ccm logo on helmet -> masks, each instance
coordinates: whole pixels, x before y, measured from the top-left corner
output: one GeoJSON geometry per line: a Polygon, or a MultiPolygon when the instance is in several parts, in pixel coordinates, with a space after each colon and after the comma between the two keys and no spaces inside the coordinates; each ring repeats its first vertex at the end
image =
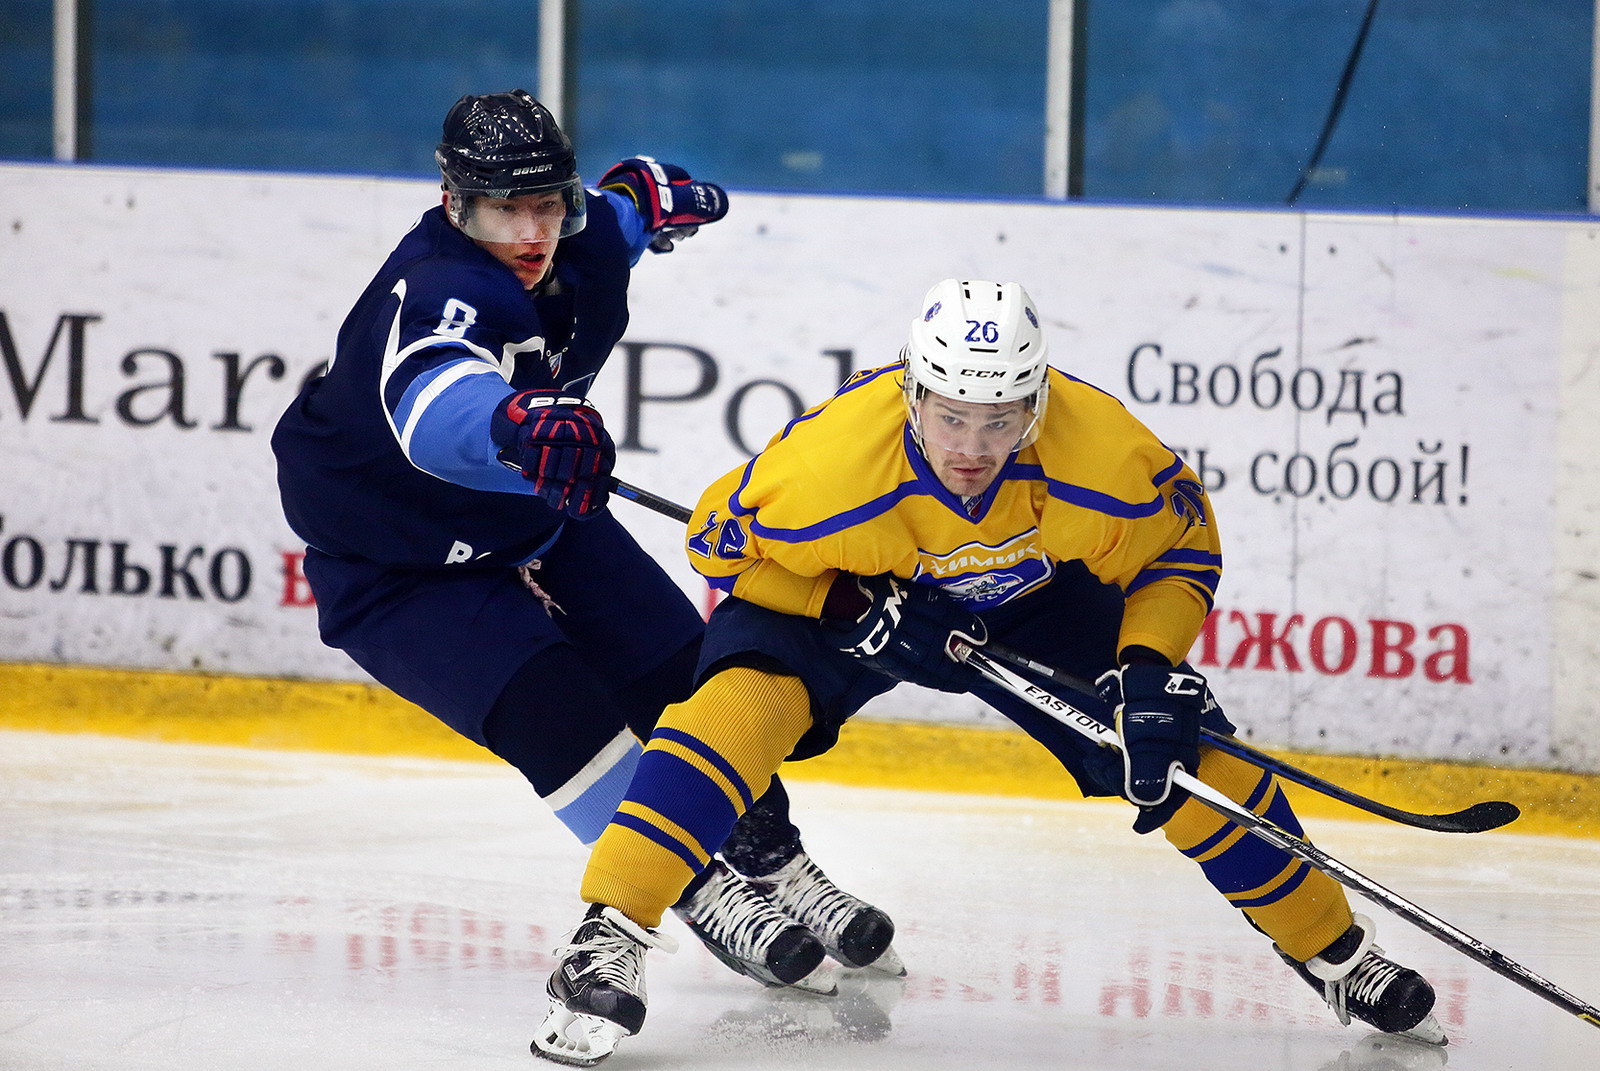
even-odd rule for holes
{"type": "Polygon", "coordinates": [[[970,369],[964,368],[958,370],[957,374],[962,377],[979,378],[992,378],[1003,377],[1006,373],[1002,370],[986,369],[970,369]]]}

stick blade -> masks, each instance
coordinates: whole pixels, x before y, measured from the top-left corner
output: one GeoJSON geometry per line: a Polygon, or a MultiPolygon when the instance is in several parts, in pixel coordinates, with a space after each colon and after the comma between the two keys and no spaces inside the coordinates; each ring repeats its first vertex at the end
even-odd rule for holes
{"type": "Polygon", "coordinates": [[[1521,814],[1520,808],[1508,801],[1483,801],[1453,814],[1439,817],[1451,819],[1461,832],[1482,832],[1502,827],[1516,820],[1521,814]]]}

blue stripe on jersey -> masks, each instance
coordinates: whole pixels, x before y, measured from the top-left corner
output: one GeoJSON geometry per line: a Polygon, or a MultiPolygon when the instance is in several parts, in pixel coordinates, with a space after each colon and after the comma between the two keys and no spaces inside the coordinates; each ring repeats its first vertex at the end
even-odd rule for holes
{"type": "MultiPolygon", "coordinates": [[[[750,531],[762,537],[784,542],[803,542],[823,537],[866,522],[892,509],[904,499],[928,492],[918,480],[904,482],[893,490],[864,504],[805,527],[791,529],[768,527],[755,519],[754,511],[742,508],[738,511],[749,518],[750,531]]],[[[730,500],[730,505],[736,505],[736,496],[730,500]]]]}
{"type": "Polygon", "coordinates": [[[753,804],[753,797],[742,777],[723,756],[698,738],[680,730],[670,727],[659,727],[651,734],[662,739],[671,740],[684,746],[706,761],[726,778],[738,791],[742,801],[743,809],[747,810],[753,804]]]}
{"type": "MultiPolygon", "coordinates": [[[[597,840],[626,794],[643,750],[637,739],[627,740],[629,746],[602,772],[570,802],[554,811],[555,815],[586,846],[597,840]]],[[[585,773],[593,774],[586,768],[585,773]]]]}
{"type": "Polygon", "coordinates": [[[492,366],[471,358],[443,364],[415,378],[396,408],[395,421],[402,449],[411,463],[423,471],[456,484],[479,490],[532,495],[534,486],[517,471],[501,464],[489,432],[489,415],[512,390],[492,366]]]}
{"type": "Polygon", "coordinates": [[[760,455],[750,458],[744,467],[739,484],[730,496],[728,502],[730,513],[737,516],[746,517],[753,516],[755,509],[750,507],[744,507],[739,501],[739,496],[747,485],[753,473],[753,468],[760,455]]]}
{"type": "MultiPolygon", "coordinates": [[[[905,366],[900,362],[894,362],[893,365],[885,365],[881,368],[870,368],[860,371],[840,385],[829,398],[829,402],[868,384],[889,371],[895,371],[905,366]]],[[[789,421],[778,435],[779,439],[787,439],[789,432],[815,416],[820,416],[825,405],[819,405],[789,421]]]]}
{"type": "Polygon", "coordinates": [[[1049,478],[1041,466],[1016,464],[1009,469],[1008,475],[1020,479],[1044,482],[1050,496],[1077,506],[1120,518],[1135,519],[1153,516],[1161,510],[1164,500],[1159,491],[1150,502],[1130,503],[1101,492],[1049,478]]]}
{"type": "Polygon", "coordinates": [[[1175,453],[1173,462],[1154,477],[1152,483],[1158,487],[1174,477],[1182,469],[1184,462],[1175,453]]]}
{"type": "Polygon", "coordinates": [[[652,825],[643,819],[626,813],[617,813],[613,820],[616,825],[631,829],[678,856],[692,871],[698,873],[704,866],[690,848],[676,838],[652,825]]]}
{"type": "Polygon", "coordinates": [[[1167,569],[1147,568],[1137,575],[1127,587],[1125,594],[1130,595],[1154,582],[1166,579],[1178,579],[1189,583],[1197,589],[1205,600],[1208,611],[1212,607],[1216,589],[1220,579],[1219,573],[1199,573],[1185,569],[1167,569]]]}
{"type": "Polygon", "coordinates": [[[403,422],[397,411],[404,403],[404,398],[416,378],[445,365],[472,358],[485,359],[465,343],[436,335],[412,342],[412,348],[402,356],[385,353],[386,368],[380,379],[381,400],[397,426],[403,422]],[[391,360],[395,362],[391,368],[387,365],[391,360]]]}
{"type": "Polygon", "coordinates": [[[890,510],[902,500],[927,491],[918,480],[904,482],[893,490],[862,505],[801,528],[780,528],[763,525],[756,518],[756,508],[744,506],[738,499],[751,478],[754,466],[760,455],[746,463],[739,483],[728,499],[729,510],[732,515],[748,518],[751,532],[760,536],[782,542],[802,542],[822,537],[865,522],[890,510]]]}
{"type": "Polygon", "coordinates": [[[1124,403],[1114,395],[1092,383],[1069,374],[1051,366],[1050,370],[1055,372],[1067,380],[1093,390],[1116,402],[1125,409],[1124,403]]]}
{"type": "MultiPolygon", "coordinates": [[[[385,384],[385,403],[390,409],[394,426],[401,434],[421,411],[426,411],[434,397],[448,384],[466,375],[477,374],[492,374],[505,383],[495,367],[473,354],[456,346],[431,346],[407,358],[385,384]]],[[[509,393],[510,387],[506,383],[503,393],[509,393]]]]}
{"type": "Polygon", "coordinates": [[[1173,548],[1162,553],[1160,561],[1221,567],[1222,559],[1220,554],[1213,552],[1194,549],[1173,548]]]}

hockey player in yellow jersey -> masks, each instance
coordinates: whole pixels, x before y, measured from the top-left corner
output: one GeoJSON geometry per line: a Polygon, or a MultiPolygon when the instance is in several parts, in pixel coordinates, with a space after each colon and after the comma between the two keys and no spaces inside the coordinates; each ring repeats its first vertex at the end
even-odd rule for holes
{"type": "Polygon", "coordinates": [[[1048,344],[1032,301],[1016,283],[945,280],[924,297],[899,362],[855,374],[829,399],[792,421],[760,454],[714,483],[703,495],[688,528],[687,549],[693,566],[728,595],[711,617],[694,697],[665,711],[647,746],[625,800],[594,848],[580,894],[591,905],[550,982],[551,1010],[534,1043],[534,1052],[568,1063],[593,1064],[644,1022],[643,953],[663,940],[652,929],[786,759],[803,759],[831,748],[843,724],[865,701],[903,681],[982,697],[1050,751],[1089,796],[1120,795],[1138,807],[1135,831],[1161,831],[1340,1016],[1427,1042],[1444,1043],[1428,982],[1372,945],[1374,928],[1330,877],[1240,829],[1170,783],[1178,766],[1298,836],[1303,830],[1273,775],[1200,741],[1200,728],[1233,732],[1204,679],[1184,661],[1212,605],[1223,562],[1217,523],[1204,488],[1193,472],[1113,397],[1048,365],[1048,344]],[[956,660],[960,641],[979,648],[992,638],[1031,658],[1098,681],[1101,704],[1075,702],[1116,729],[1121,749],[1097,748],[956,660]]]}

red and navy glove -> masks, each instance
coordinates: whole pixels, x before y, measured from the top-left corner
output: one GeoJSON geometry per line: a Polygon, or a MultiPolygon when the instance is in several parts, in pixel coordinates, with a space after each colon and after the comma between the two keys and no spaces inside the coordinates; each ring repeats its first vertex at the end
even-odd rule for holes
{"type": "Polygon", "coordinates": [[[693,181],[685,170],[675,165],[663,164],[648,156],[635,156],[619,162],[602,176],[599,187],[625,193],[632,199],[644,222],[646,230],[654,236],[649,248],[657,253],[671,252],[675,241],[694,235],[700,225],[718,221],[726,215],[728,204],[726,192],[714,183],[693,181]]]}
{"type": "Polygon", "coordinates": [[[502,463],[516,470],[533,483],[533,491],[553,509],[579,519],[601,510],[606,505],[616,450],[599,413],[582,399],[553,390],[526,390],[509,395],[498,405],[491,423],[491,438],[500,448],[497,456],[502,463]]]}

